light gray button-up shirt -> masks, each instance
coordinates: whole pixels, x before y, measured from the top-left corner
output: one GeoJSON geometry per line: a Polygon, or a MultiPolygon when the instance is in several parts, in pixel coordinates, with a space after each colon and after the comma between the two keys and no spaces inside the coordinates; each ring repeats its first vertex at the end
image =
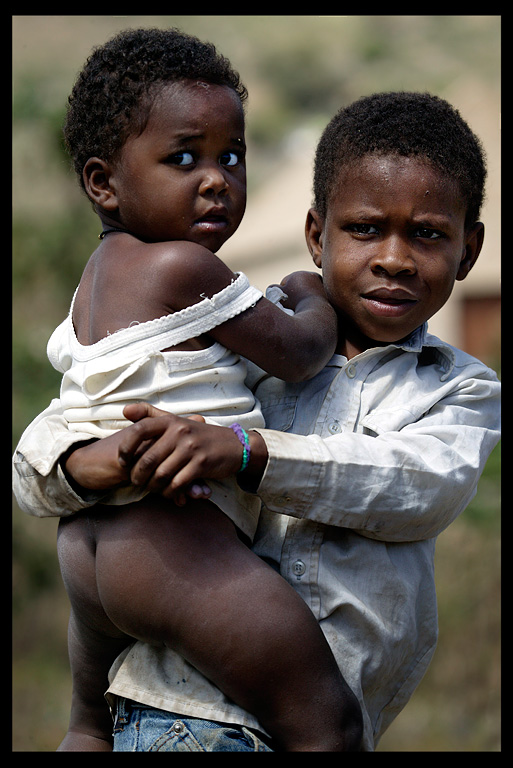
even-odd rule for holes
{"type": "MultiPolygon", "coordinates": [[[[372,752],[385,729],[405,705],[426,670],[436,645],[437,621],[434,575],[435,540],[473,498],[482,469],[500,434],[500,385],[494,372],[475,359],[427,334],[426,326],[416,330],[404,344],[372,348],[349,360],[336,354],[324,370],[308,383],[290,384],[265,376],[255,386],[268,427],[260,431],[266,442],[270,458],[258,491],[263,506],[253,550],[279,571],[309,605],[325,633],[344,676],[360,700],[364,719],[364,749],[372,752]]],[[[255,719],[228,700],[220,691],[174,653],[137,642],[121,655],[112,669],[110,692],[177,713],[259,727],[255,719]]],[[[87,501],[75,495],[55,460],[80,434],[68,439],[58,401],[54,401],[46,415],[36,420],[21,439],[15,459],[15,490],[22,510],[41,516],[68,514],[99,499],[93,494],[87,501]]],[[[249,378],[258,379],[259,372],[252,370],[249,378]]]]}

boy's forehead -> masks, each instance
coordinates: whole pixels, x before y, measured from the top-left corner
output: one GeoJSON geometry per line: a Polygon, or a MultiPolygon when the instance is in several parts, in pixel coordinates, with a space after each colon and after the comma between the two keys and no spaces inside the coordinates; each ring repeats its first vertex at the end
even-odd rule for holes
{"type": "Polygon", "coordinates": [[[389,195],[394,197],[425,199],[426,205],[430,204],[461,208],[464,204],[458,182],[433,165],[427,158],[413,156],[370,154],[340,166],[331,202],[365,198],[372,199],[389,195]]]}
{"type": "Polygon", "coordinates": [[[346,162],[342,162],[339,171],[339,176],[365,174],[372,173],[375,179],[386,185],[399,174],[404,175],[415,174],[419,180],[426,178],[444,180],[448,177],[440,169],[436,168],[430,160],[421,156],[415,156],[395,154],[370,153],[358,158],[351,158],[346,162]]]}

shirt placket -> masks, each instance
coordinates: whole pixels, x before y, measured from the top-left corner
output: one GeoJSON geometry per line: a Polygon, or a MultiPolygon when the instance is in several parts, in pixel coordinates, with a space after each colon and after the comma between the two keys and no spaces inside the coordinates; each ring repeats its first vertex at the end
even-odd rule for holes
{"type": "Polygon", "coordinates": [[[282,552],[281,567],[281,574],[306,602],[316,617],[320,618],[320,595],[318,579],[320,548],[323,537],[322,527],[312,521],[301,519],[289,518],[282,552]]]}
{"type": "Polygon", "coordinates": [[[345,431],[355,431],[360,411],[362,387],[368,374],[374,367],[377,361],[371,356],[363,354],[350,360],[342,367],[332,382],[317,419],[315,432],[322,437],[334,436],[345,431]]]}
{"type": "MultiPolygon", "coordinates": [[[[281,564],[281,574],[303,598],[318,619],[320,615],[321,605],[319,582],[319,568],[320,548],[323,538],[323,527],[310,520],[304,519],[289,518],[283,544],[281,564]]],[[[361,391],[366,377],[377,363],[376,355],[363,355],[358,359],[349,360],[335,375],[323,402],[315,427],[315,432],[323,437],[336,435],[344,431],[354,431],[360,410],[361,391]]],[[[302,407],[302,403],[298,402],[298,410],[302,407]]]]}

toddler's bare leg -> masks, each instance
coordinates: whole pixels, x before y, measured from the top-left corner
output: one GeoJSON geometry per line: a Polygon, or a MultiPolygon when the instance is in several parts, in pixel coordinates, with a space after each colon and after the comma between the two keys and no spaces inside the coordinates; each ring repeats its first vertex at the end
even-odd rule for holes
{"type": "Polygon", "coordinates": [[[71,605],[71,610],[68,631],[68,646],[72,679],[72,704],[68,731],[57,751],[112,751],[112,719],[104,695],[108,685],[108,672],[117,655],[133,640],[113,625],[104,612],[97,592],[94,530],[87,515],[61,519],[58,536],[58,551],[61,570],[71,605]]]}
{"type": "Polygon", "coordinates": [[[141,503],[117,508],[97,508],[95,515],[96,543],[96,576],[100,603],[112,624],[127,635],[152,643],[164,643],[178,652],[235,701],[256,716],[281,749],[289,751],[341,751],[358,749],[361,735],[361,714],[357,701],[343,679],[313,614],[289,585],[241,542],[231,521],[209,502],[192,502],[181,508],[157,497],[146,497],[141,503]]]}

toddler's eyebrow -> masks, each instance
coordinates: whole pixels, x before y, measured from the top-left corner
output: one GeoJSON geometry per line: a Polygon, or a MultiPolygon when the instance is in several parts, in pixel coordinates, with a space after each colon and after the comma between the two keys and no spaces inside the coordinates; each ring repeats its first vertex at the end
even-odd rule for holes
{"type": "MultiPolygon", "coordinates": [[[[185,145],[190,143],[194,141],[199,141],[205,138],[205,134],[201,132],[195,133],[182,133],[184,134],[177,133],[170,141],[170,143],[177,143],[181,145],[185,145]]],[[[231,137],[228,141],[228,143],[240,146],[240,147],[245,148],[246,146],[244,139],[240,137],[231,137]]]]}
{"type": "Polygon", "coordinates": [[[179,142],[177,143],[185,144],[195,140],[200,140],[205,138],[205,134],[199,131],[195,133],[184,133],[182,134],[178,133],[174,136],[173,140],[179,142]]]}

